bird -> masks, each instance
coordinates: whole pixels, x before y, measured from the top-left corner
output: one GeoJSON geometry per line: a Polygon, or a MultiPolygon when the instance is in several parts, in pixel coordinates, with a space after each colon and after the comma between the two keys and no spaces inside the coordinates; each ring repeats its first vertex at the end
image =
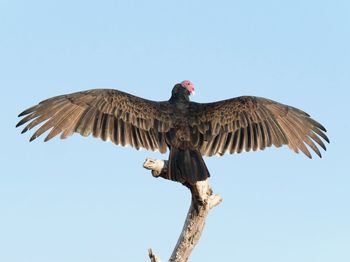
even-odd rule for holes
{"type": "Polygon", "coordinates": [[[325,127],[315,120],[308,114],[300,109],[265,98],[253,96],[241,96],[225,100],[207,103],[199,103],[190,101],[190,96],[195,94],[195,86],[190,80],[184,80],[173,87],[170,99],[166,101],[154,101],[146,99],[115,89],[95,89],[56,96],[45,100],[25,110],[19,114],[21,118],[16,127],[26,124],[22,133],[38,127],[29,140],[32,141],[47,131],[49,132],[44,141],[48,141],[59,134],[62,140],[76,133],[86,136],[91,135],[104,141],[108,140],[117,145],[125,146],[129,145],[138,150],[142,148],[163,153],[169,152],[167,179],[186,184],[192,184],[206,179],[211,176],[202,156],[222,155],[262,150],[273,146],[277,148],[285,145],[297,153],[301,152],[311,159],[310,148],[320,157],[322,157],[319,147],[326,151],[325,141],[329,143],[325,127]]]}

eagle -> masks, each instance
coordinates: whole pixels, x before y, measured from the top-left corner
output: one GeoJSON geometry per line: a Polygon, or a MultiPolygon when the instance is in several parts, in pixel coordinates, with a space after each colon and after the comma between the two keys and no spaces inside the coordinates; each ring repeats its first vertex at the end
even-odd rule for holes
{"type": "Polygon", "coordinates": [[[242,96],[220,101],[208,103],[199,103],[190,101],[190,95],[194,95],[196,89],[190,80],[184,80],[173,87],[170,99],[166,101],[152,101],[114,89],[95,89],[57,96],[43,101],[19,114],[22,118],[15,127],[25,124],[22,134],[38,126],[29,141],[32,141],[47,131],[49,132],[44,140],[45,142],[60,134],[60,138],[64,139],[76,133],[86,136],[92,135],[105,141],[109,140],[115,144],[125,146],[129,145],[138,150],[142,148],[163,153],[169,149],[169,156],[167,178],[182,183],[188,183],[192,184],[207,179],[210,175],[203,158],[205,156],[221,155],[261,150],[271,146],[280,147],[285,144],[296,153],[300,151],[312,159],[310,148],[321,158],[321,153],[318,147],[327,150],[323,140],[329,143],[325,127],[310,117],[310,115],[299,109],[264,98],[252,96],[242,96]]]}

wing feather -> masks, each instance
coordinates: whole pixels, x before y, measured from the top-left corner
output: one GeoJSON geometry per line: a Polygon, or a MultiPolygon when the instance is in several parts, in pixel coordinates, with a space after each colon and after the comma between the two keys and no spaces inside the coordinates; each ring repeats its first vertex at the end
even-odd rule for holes
{"type": "Polygon", "coordinates": [[[66,138],[76,132],[84,136],[92,135],[106,141],[110,140],[114,143],[122,146],[131,145],[137,149],[144,148],[151,150],[158,150],[163,153],[168,149],[165,140],[165,135],[173,125],[168,102],[158,102],[144,99],[121,91],[109,89],[95,89],[91,90],[58,96],[44,100],[37,105],[30,107],[18,115],[23,118],[18,122],[17,127],[27,123],[22,132],[23,133],[37,126],[39,126],[30,139],[31,141],[50,129],[51,130],[45,140],[45,142],[60,134],[62,139],[66,138]]]}
{"type": "Polygon", "coordinates": [[[210,156],[216,154],[221,155],[225,153],[240,153],[244,151],[251,151],[262,150],[273,145],[278,148],[284,144],[297,153],[300,151],[310,158],[313,157],[307,147],[312,149],[317,155],[322,157],[317,145],[326,150],[323,140],[329,143],[329,140],[325,133],[326,129],[302,110],[267,99],[258,97],[248,96],[243,96],[235,98],[216,102],[203,104],[193,103],[194,110],[192,128],[196,128],[203,136],[207,138],[199,147],[202,154],[210,156]]]}
{"type": "Polygon", "coordinates": [[[312,139],[313,140],[320,146],[325,150],[326,150],[326,147],[322,140],[315,134],[315,133],[311,132],[308,134],[312,139]]]}
{"type": "Polygon", "coordinates": [[[254,152],[255,151],[258,149],[259,144],[258,139],[259,139],[259,135],[258,124],[254,123],[253,122],[251,126],[252,128],[252,133],[253,147],[252,147],[254,152]]]}
{"type": "Polygon", "coordinates": [[[61,139],[65,139],[73,134],[75,130],[76,124],[79,118],[80,118],[84,111],[83,109],[79,107],[79,110],[76,110],[74,114],[71,117],[69,121],[67,121],[67,126],[61,130],[64,130],[61,135],[60,137],[61,139]]]}
{"type": "Polygon", "coordinates": [[[64,115],[63,115],[59,118],[56,121],[53,125],[53,127],[50,132],[47,136],[44,141],[48,141],[60,133],[66,128],[67,124],[70,120],[71,122],[71,118],[78,110],[79,112],[79,107],[77,106],[73,107],[72,107],[67,110],[64,115]]]}
{"type": "Polygon", "coordinates": [[[63,116],[62,115],[61,113],[66,111],[67,110],[69,106],[67,105],[65,105],[60,108],[59,109],[52,112],[52,117],[48,119],[47,120],[32,136],[30,139],[30,141],[32,141],[42,134],[46,132],[48,130],[52,128],[57,121],[59,119],[63,116]]]}

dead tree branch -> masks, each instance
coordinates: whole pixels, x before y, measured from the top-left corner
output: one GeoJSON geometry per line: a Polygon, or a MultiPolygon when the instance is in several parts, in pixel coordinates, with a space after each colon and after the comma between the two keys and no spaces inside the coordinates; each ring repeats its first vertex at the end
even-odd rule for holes
{"type": "MultiPolygon", "coordinates": [[[[204,228],[206,218],[210,209],[221,203],[222,199],[219,195],[214,194],[207,180],[197,182],[193,185],[189,184],[184,185],[190,189],[192,197],[191,203],[183,228],[177,243],[169,260],[169,262],[186,262],[191,254],[192,250],[198,242],[204,228]]],[[[154,177],[161,177],[166,178],[167,168],[167,161],[151,159],[147,158],[144,163],[144,168],[151,170],[154,177]]],[[[153,252],[152,249],[149,249],[149,255],[151,262],[162,262],[153,252]]]]}

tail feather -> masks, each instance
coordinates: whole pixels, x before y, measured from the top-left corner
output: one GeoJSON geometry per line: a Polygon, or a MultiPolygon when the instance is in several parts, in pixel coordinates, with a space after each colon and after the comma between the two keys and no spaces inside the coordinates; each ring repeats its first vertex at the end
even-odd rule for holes
{"type": "Polygon", "coordinates": [[[198,181],[206,180],[210,175],[202,156],[199,151],[195,150],[191,150],[187,149],[183,150],[175,148],[171,148],[169,157],[168,174],[168,178],[172,180],[177,181],[182,183],[187,182],[192,184],[198,181]]]}

